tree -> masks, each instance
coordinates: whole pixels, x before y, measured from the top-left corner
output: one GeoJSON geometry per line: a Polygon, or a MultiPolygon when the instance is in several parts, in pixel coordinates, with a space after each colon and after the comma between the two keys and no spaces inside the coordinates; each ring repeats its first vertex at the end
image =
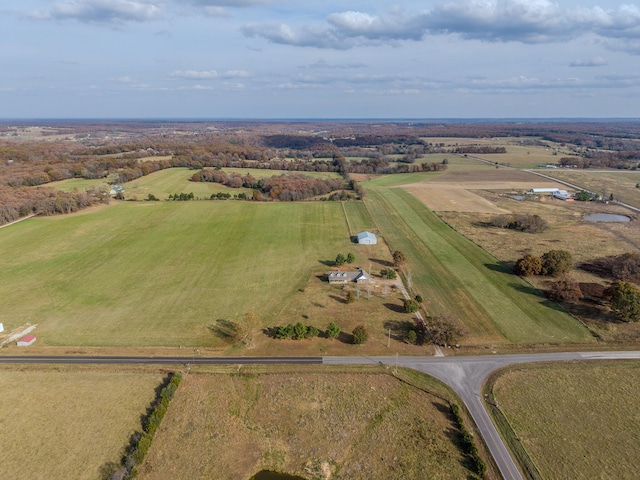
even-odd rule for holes
{"type": "Polygon", "coordinates": [[[543,268],[541,258],[534,255],[529,254],[516,261],[514,267],[514,271],[517,275],[524,276],[528,276],[537,275],[541,273],[543,268]]]}
{"type": "Polygon", "coordinates": [[[557,276],[568,273],[571,269],[573,265],[573,261],[570,252],[563,250],[551,250],[542,255],[541,259],[542,263],[542,272],[546,275],[557,276]]]}
{"type": "Polygon", "coordinates": [[[591,201],[593,196],[592,195],[592,194],[584,190],[581,190],[581,191],[575,194],[574,199],[577,201],[591,201]]]}
{"type": "Polygon", "coordinates": [[[405,299],[404,302],[404,309],[405,313],[414,313],[418,311],[420,307],[419,303],[415,300],[411,299],[405,299]]]}
{"type": "Polygon", "coordinates": [[[556,282],[552,283],[547,293],[550,299],[559,302],[574,302],[583,297],[582,291],[580,290],[579,283],[567,275],[556,282]]]}
{"type": "Polygon", "coordinates": [[[249,347],[252,347],[255,338],[261,326],[261,319],[253,312],[247,312],[243,317],[242,321],[238,323],[236,331],[236,341],[240,341],[244,343],[249,347]]]}
{"type": "Polygon", "coordinates": [[[392,253],[394,265],[397,269],[398,268],[402,267],[406,262],[406,257],[405,255],[402,251],[396,250],[392,253]]]}
{"type": "Polygon", "coordinates": [[[335,322],[331,322],[328,326],[325,333],[330,338],[338,338],[340,334],[340,329],[335,322]]]}
{"type": "Polygon", "coordinates": [[[415,345],[417,341],[417,334],[416,332],[413,328],[409,330],[407,334],[407,342],[410,344],[415,345]]]}
{"type": "Polygon", "coordinates": [[[359,325],[354,328],[352,333],[353,337],[352,343],[356,345],[360,345],[366,343],[368,339],[368,333],[366,329],[363,325],[359,325]]]}
{"type": "Polygon", "coordinates": [[[451,315],[447,314],[433,317],[427,317],[427,326],[432,335],[434,343],[441,345],[451,345],[459,343],[459,342],[463,335],[463,331],[459,324],[461,322],[451,315]]]}
{"type": "Polygon", "coordinates": [[[294,326],[294,334],[293,338],[297,340],[300,340],[307,337],[307,327],[301,322],[297,322],[294,326]]]}
{"type": "Polygon", "coordinates": [[[420,295],[418,293],[415,297],[415,301],[421,304],[422,302],[423,304],[423,297],[420,295]]]}
{"type": "Polygon", "coordinates": [[[353,303],[356,301],[356,297],[353,291],[349,290],[346,296],[346,302],[349,304],[353,303]]]}
{"type": "Polygon", "coordinates": [[[319,331],[318,328],[312,325],[306,327],[307,331],[306,330],[305,338],[314,338],[318,336],[319,335],[319,331]]]}
{"type": "Polygon", "coordinates": [[[390,279],[392,280],[397,278],[397,274],[395,270],[391,268],[387,268],[389,269],[383,269],[379,272],[383,278],[390,279]]]}
{"type": "Polygon", "coordinates": [[[640,319],[640,289],[631,283],[622,281],[616,281],[607,289],[606,293],[611,296],[611,308],[614,313],[623,320],[629,322],[638,322],[640,319]]]}
{"type": "Polygon", "coordinates": [[[346,263],[352,264],[355,260],[355,257],[353,253],[351,252],[349,252],[346,257],[346,263]]]}
{"type": "Polygon", "coordinates": [[[344,265],[344,264],[346,261],[346,259],[343,254],[339,253],[336,257],[335,262],[335,264],[339,266],[344,265]]]}

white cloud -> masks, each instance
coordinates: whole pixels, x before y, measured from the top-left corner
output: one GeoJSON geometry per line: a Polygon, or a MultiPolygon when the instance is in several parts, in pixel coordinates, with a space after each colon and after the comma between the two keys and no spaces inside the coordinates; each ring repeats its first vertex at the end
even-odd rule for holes
{"type": "Polygon", "coordinates": [[[74,20],[85,23],[102,23],[106,24],[126,21],[145,22],[155,20],[161,17],[163,13],[163,4],[160,0],[155,2],[147,1],[125,0],[69,0],[55,3],[50,10],[42,10],[32,11],[29,15],[33,19],[51,20],[74,20]]]}
{"type": "Polygon", "coordinates": [[[569,66],[572,67],[597,67],[607,65],[607,61],[601,57],[596,57],[587,60],[583,59],[578,59],[571,62],[569,66]]]}
{"type": "Polygon", "coordinates": [[[297,46],[338,49],[347,49],[359,46],[389,44],[410,40],[418,41],[432,35],[454,35],[464,39],[472,39],[490,42],[548,43],[558,42],[591,34],[610,39],[620,39],[621,44],[625,45],[624,39],[634,43],[640,36],[640,8],[633,5],[623,5],[615,9],[605,9],[599,6],[563,8],[558,3],[548,0],[463,0],[442,2],[427,10],[410,14],[397,9],[383,16],[357,11],[336,12],[328,15],[324,26],[302,26],[295,29],[285,24],[256,24],[246,25],[241,29],[246,36],[263,38],[273,43],[297,46]]]}
{"type": "Polygon", "coordinates": [[[223,79],[240,78],[246,78],[251,76],[250,72],[243,70],[230,70],[223,73],[219,73],[215,70],[203,71],[191,70],[179,71],[170,72],[169,77],[186,79],[191,80],[209,80],[221,78],[223,79]]]}

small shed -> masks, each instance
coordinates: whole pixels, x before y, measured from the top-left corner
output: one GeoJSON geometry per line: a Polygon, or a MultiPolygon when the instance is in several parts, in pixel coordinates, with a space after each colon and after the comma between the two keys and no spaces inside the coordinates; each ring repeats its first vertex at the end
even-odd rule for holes
{"type": "Polygon", "coordinates": [[[357,237],[358,244],[372,245],[377,244],[377,239],[376,237],[373,233],[366,231],[358,234],[357,237]]]}
{"type": "Polygon", "coordinates": [[[4,330],[4,328],[3,323],[0,323],[0,332],[3,332],[4,330]]]}
{"type": "Polygon", "coordinates": [[[36,337],[32,335],[28,335],[21,338],[21,339],[17,341],[17,346],[21,347],[22,346],[29,346],[33,344],[36,340],[36,337]]]}

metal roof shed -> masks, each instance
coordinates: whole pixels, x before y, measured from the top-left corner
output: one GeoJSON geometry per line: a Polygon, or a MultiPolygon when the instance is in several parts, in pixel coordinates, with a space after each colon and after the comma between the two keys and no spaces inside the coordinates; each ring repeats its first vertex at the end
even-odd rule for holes
{"type": "Polygon", "coordinates": [[[358,244],[362,244],[369,245],[377,244],[377,239],[376,237],[373,233],[365,231],[366,232],[362,232],[357,235],[358,244]]]}

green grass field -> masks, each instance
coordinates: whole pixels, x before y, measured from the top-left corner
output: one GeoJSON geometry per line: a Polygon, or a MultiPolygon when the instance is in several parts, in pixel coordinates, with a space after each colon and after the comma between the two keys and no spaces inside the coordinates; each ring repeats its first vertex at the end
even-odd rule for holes
{"type": "Polygon", "coordinates": [[[335,258],[336,252],[347,251],[351,245],[341,204],[331,202],[271,203],[194,201],[190,202],[125,202],[78,215],[31,219],[0,231],[0,296],[4,302],[0,320],[8,330],[27,323],[38,324],[38,344],[58,345],[155,346],[217,346],[220,340],[206,327],[216,320],[232,318],[252,310],[268,322],[274,309],[305,284],[313,272],[327,268],[321,261],[335,258]]]}
{"type": "MultiPolygon", "coordinates": [[[[369,188],[369,194],[365,202],[391,249],[403,251],[408,259],[408,267],[415,290],[425,298],[428,311],[433,314],[454,314],[462,320],[470,331],[465,343],[505,342],[514,343],[558,343],[592,341],[587,329],[536,292],[531,286],[512,274],[509,269],[483,250],[449,227],[412,195],[402,189],[382,188],[369,188]]],[[[381,185],[379,180],[370,185],[381,185]]]]}
{"type": "Polygon", "coordinates": [[[504,437],[524,448],[534,466],[530,469],[539,473],[537,478],[572,479],[596,478],[605,479],[626,479],[637,478],[640,407],[637,400],[640,395],[640,364],[636,362],[590,363],[540,365],[511,368],[497,374],[493,391],[503,415],[509,425],[503,432],[504,437]]]}

